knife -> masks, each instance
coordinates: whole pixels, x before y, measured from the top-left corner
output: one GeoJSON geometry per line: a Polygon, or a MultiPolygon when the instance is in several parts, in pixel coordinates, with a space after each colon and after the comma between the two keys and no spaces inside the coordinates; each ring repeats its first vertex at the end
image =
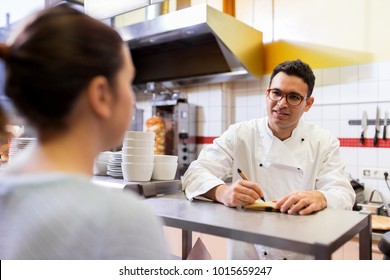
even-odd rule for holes
{"type": "Polygon", "coordinates": [[[380,130],[380,118],[379,107],[377,106],[376,114],[375,125],[375,133],[373,141],[373,145],[376,146],[378,142],[378,134],[380,130]]]}
{"type": "Polygon", "coordinates": [[[361,124],[362,130],[360,140],[360,144],[364,144],[364,137],[365,131],[367,128],[367,113],[365,110],[363,113],[361,124]]]}
{"type": "Polygon", "coordinates": [[[383,126],[384,124],[383,133],[383,140],[386,140],[386,130],[388,118],[388,113],[386,110],[384,120],[383,126]]]}

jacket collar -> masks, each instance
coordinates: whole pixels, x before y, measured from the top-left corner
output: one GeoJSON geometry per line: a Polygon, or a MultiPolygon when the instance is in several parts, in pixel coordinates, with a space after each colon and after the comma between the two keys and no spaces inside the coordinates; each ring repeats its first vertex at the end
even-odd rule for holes
{"type": "Polygon", "coordinates": [[[305,122],[301,119],[298,124],[298,125],[293,131],[291,137],[283,141],[274,136],[271,130],[268,125],[268,117],[266,117],[259,127],[261,136],[263,141],[264,148],[265,154],[266,152],[265,164],[269,166],[272,165],[284,168],[296,170],[299,172],[303,172],[301,164],[295,158],[294,154],[288,146],[294,145],[295,142],[297,145],[304,139],[306,135],[305,126],[305,122]],[[287,146],[286,144],[290,144],[287,146]]]}

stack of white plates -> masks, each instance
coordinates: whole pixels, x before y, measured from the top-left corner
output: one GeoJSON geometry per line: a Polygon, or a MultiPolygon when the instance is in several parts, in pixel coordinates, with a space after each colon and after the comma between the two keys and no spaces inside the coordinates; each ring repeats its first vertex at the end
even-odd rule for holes
{"type": "Polygon", "coordinates": [[[118,151],[120,152],[115,152],[111,153],[108,159],[107,166],[107,175],[108,175],[115,178],[123,178],[122,167],[121,168],[122,160],[122,151],[118,151]]]}
{"type": "Polygon", "coordinates": [[[9,159],[7,160],[11,161],[16,157],[18,153],[24,149],[31,143],[35,142],[36,140],[36,138],[12,138],[11,141],[9,148],[9,159]]]}
{"type": "Polygon", "coordinates": [[[99,153],[94,162],[94,164],[93,171],[94,175],[105,176],[107,175],[107,167],[108,161],[112,153],[111,151],[106,151],[99,153]]]}

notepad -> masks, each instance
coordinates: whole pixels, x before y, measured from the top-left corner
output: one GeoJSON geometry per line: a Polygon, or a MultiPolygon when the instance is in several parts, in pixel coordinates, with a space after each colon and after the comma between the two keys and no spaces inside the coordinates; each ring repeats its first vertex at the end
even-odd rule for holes
{"type": "Polygon", "coordinates": [[[255,203],[244,206],[243,208],[247,210],[265,211],[272,212],[280,212],[280,210],[275,208],[276,203],[271,201],[268,201],[264,202],[260,200],[257,200],[255,203]]]}

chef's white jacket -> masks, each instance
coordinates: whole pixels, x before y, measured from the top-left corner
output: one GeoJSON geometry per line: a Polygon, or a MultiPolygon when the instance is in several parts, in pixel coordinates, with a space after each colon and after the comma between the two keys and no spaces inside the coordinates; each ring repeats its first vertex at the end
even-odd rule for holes
{"type": "MultiPolygon", "coordinates": [[[[197,160],[192,163],[183,177],[183,184],[187,198],[191,200],[205,193],[217,185],[224,184],[224,179],[232,175],[233,183],[240,178],[237,172],[238,168],[242,170],[250,180],[259,183],[262,188],[266,200],[277,200],[295,190],[320,190],[326,198],[328,208],[341,209],[352,209],[355,199],[355,193],[345,173],[345,166],[339,155],[339,140],[326,130],[301,120],[289,139],[282,141],[274,136],[267,124],[269,118],[265,118],[241,122],[230,126],[227,131],[202,150],[197,160]]],[[[231,240],[228,249],[229,258],[236,259],[281,259],[285,258],[304,259],[310,257],[300,254],[231,240]]]]}

